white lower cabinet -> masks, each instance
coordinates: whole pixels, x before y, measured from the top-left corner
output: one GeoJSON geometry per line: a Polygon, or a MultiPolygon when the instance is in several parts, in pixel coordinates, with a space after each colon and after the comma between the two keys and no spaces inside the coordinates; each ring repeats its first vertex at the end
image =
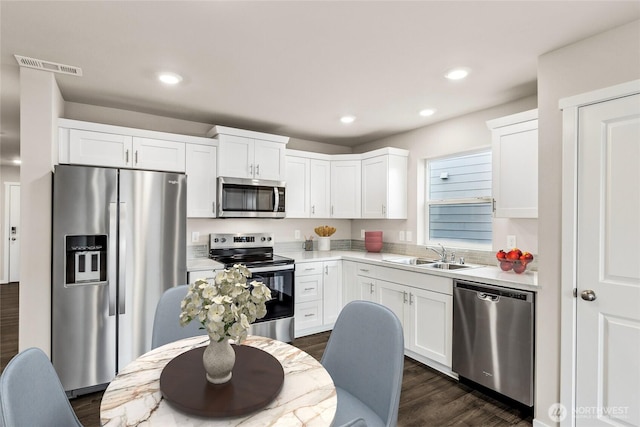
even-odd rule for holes
{"type": "Polygon", "coordinates": [[[296,263],[295,284],[295,336],[299,337],[332,329],[342,307],[342,261],[335,261],[296,263]]]}
{"type": "Polygon", "coordinates": [[[344,290],[345,300],[366,300],[379,303],[391,309],[399,319],[404,329],[405,350],[408,355],[421,362],[447,373],[450,373],[452,358],[452,322],[453,310],[452,291],[453,281],[449,278],[368,264],[345,261],[344,290]]]}

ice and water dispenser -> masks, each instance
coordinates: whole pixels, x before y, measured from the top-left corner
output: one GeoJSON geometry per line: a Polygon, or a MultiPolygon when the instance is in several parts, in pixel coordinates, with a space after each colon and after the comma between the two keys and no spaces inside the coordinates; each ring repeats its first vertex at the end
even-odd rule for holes
{"type": "Polygon", "coordinates": [[[65,236],[66,258],[66,270],[65,285],[74,285],[93,284],[107,281],[107,235],[77,235],[75,236],[65,236]]]}

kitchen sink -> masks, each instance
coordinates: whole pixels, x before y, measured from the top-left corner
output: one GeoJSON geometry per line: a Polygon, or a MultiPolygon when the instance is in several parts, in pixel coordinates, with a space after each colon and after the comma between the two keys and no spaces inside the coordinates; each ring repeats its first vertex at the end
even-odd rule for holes
{"type": "Polygon", "coordinates": [[[388,259],[384,261],[400,264],[411,265],[421,265],[419,266],[427,265],[435,263],[435,261],[433,260],[421,258],[413,257],[404,257],[406,258],[402,258],[388,259]]]}
{"type": "Polygon", "coordinates": [[[474,266],[463,264],[459,264],[439,262],[434,262],[436,263],[423,264],[421,267],[437,269],[448,270],[453,270],[464,269],[473,267],[474,266]]]}

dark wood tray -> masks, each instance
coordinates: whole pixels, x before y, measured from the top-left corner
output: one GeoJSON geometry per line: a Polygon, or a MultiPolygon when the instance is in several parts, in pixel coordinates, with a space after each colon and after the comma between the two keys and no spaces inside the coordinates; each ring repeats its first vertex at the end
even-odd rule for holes
{"type": "Polygon", "coordinates": [[[163,398],[176,409],[186,413],[206,417],[234,417],[248,414],[266,406],[280,393],[284,379],[284,371],[279,361],[269,353],[251,346],[232,345],[236,354],[236,358],[231,381],[217,385],[209,383],[206,379],[202,358],[205,347],[196,348],[181,354],[169,362],[162,371],[160,378],[160,388],[163,398]]]}

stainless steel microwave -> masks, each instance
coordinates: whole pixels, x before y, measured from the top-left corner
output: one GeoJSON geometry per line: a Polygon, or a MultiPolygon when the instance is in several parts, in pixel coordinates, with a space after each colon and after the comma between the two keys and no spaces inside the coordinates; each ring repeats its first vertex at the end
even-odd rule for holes
{"type": "Polygon", "coordinates": [[[252,218],[256,217],[273,218],[285,218],[285,182],[281,181],[277,181],[219,177],[218,180],[218,217],[227,218],[252,218]]]}

